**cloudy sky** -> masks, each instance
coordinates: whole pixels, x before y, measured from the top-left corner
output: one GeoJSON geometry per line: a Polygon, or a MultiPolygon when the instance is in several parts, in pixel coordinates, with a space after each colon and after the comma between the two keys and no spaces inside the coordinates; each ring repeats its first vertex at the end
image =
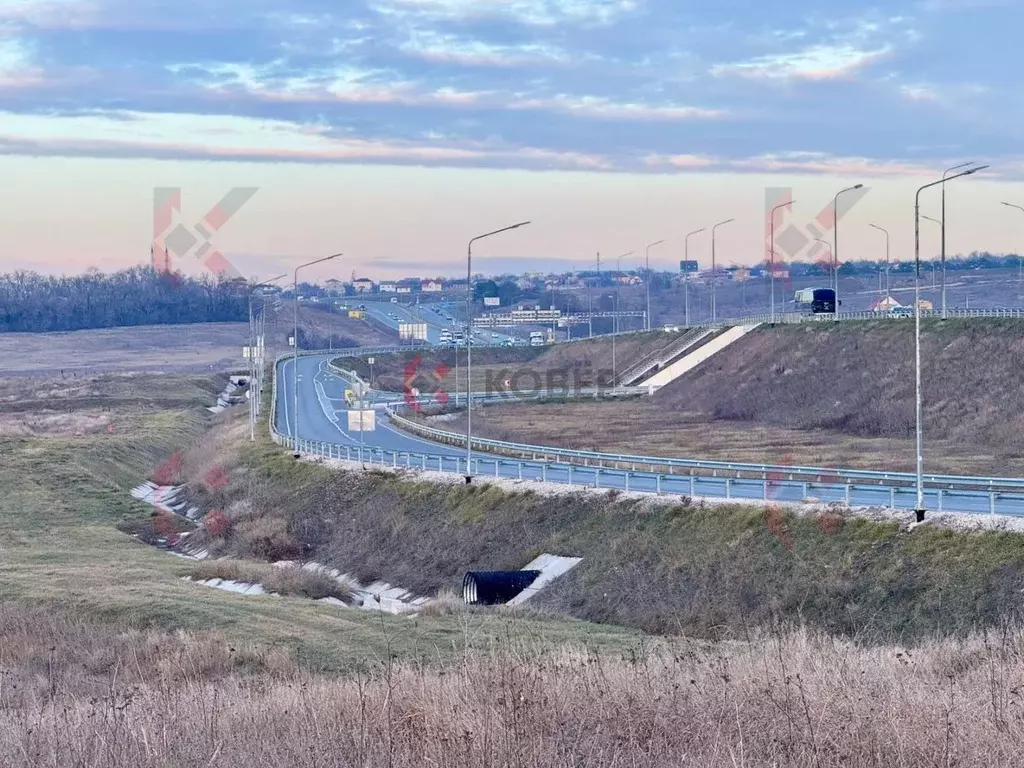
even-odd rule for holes
{"type": "MultiPolygon", "coordinates": [[[[952,165],[969,160],[993,164],[990,172],[950,185],[949,251],[1024,249],[1024,213],[998,204],[1004,199],[1024,204],[1024,103],[1016,60],[1024,6],[1015,0],[922,0],[896,3],[727,0],[304,0],[270,3],[263,0],[0,0],[0,169],[4,218],[1,266],[54,271],[119,267],[146,260],[152,233],[153,187],[181,187],[180,223],[190,228],[233,187],[259,188],[211,239],[243,273],[266,275],[322,253],[345,251],[347,267],[379,276],[456,271],[468,237],[523,219],[534,224],[481,245],[481,267],[610,260],[664,238],[651,259],[664,266],[683,257],[684,233],[733,217],[716,250],[722,260],[752,263],[764,257],[766,187],[790,187],[796,202],[787,222],[804,232],[840,188],[862,182],[869,190],[840,221],[846,258],[884,256],[884,240],[869,222],[891,230],[894,259],[912,256],[914,190],[952,165]]],[[[691,238],[691,258],[707,260],[709,238],[691,238]]],[[[937,247],[936,233],[925,225],[922,248],[929,257],[937,247]]],[[[928,215],[939,215],[934,189],[923,198],[928,215]]]]}

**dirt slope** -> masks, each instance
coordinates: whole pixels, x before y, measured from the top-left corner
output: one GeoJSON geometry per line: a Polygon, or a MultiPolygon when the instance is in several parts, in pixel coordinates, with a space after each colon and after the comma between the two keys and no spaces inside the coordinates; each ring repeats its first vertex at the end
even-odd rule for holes
{"type": "MultiPolygon", "coordinates": [[[[914,349],[912,320],[762,329],[745,337],[697,369],[661,390],[655,400],[665,410],[697,412],[708,418],[808,429],[827,429],[858,437],[907,437],[914,431],[914,349]]],[[[1024,321],[978,319],[967,321],[927,321],[922,328],[923,421],[927,435],[1018,451],[1024,447],[1022,407],[1024,400],[1020,361],[1024,346],[1024,321]]]]}

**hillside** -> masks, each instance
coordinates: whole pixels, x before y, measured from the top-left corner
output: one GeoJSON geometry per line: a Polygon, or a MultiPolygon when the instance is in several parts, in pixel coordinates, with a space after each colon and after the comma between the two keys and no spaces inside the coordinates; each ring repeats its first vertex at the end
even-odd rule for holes
{"type": "MultiPolygon", "coordinates": [[[[914,356],[912,320],[759,328],[651,397],[620,403],[488,406],[473,421],[480,435],[574,448],[601,449],[670,456],[910,470],[914,467],[914,356]]],[[[955,473],[1024,475],[1024,416],[1020,413],[1024,395],[1017,360],[1024,343],[1024,322],[1010,320],[926,321],[922,328],[925,455],[926,469],[955,473]]]]}
{"type": "MultiPolygon", "coordinates": [[[[563,381],[570,387],[588,387],[611,382],[613,370],[621,372],[644,356],[667,345],[674,338],[662,332],[627,334],[615,339],[614,364],[611,337],[601,337],[573,343],[542,347],[482,348],[473,350],[473,390],[479,392],[488,388],[503,387],[506,380],[516,389],[560,388],[563,381]]],[[[374,365],[374,386],[387,391],[401,391],[405,383],[407,366],[415,361],[416,370],[428,375],[417,375],[416,386],[423,392],[456,391],[456,356],[459,368],[458,391],[466,392],[465,350],[435,349],[376,357],[374,365]],[[439,379],[430,374],[440,369],[445,374],[439,379]]],[[[362,361],[346,358],[338,362],[342,367],[368,378],[369,366],[362,361]]]]}

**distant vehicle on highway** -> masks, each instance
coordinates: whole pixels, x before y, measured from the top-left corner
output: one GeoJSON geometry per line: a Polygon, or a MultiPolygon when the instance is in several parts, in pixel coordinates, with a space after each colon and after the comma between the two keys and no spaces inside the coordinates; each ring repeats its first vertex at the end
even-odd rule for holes
{"type": "Polygon", "coordinates": [[[834,290],[829,288],[808,288],[795,292],[795,302],[798,309],[808,314],[834,314],[837,310],[836,294],[834,290]]]}
{"type": "Polygon", "coordinates": [[[397,297],[393,297],[390,299],[390,303],[397,304],[398,302],[397,297]]]}
{"type": "Polygon", "coordinates": [[[530,346],[545,346],[545,340],[544,333],[539,331],[534,331],[530,333],[530,346]]]}
{"type": "Polygon", "coordinates": [[[890,316],[897,318],[908,318],[914,316],[914,310],[910,307],[901,306],[899,307],[895,307],[890,310],[890,316]]]}

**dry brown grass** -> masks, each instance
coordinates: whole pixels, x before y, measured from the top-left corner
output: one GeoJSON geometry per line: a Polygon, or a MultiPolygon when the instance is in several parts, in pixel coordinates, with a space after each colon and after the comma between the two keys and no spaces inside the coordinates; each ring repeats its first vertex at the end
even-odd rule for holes
{"type": "Polygon", "coordinates": [[[340,680],[296,675],[276,682],[231,676],[210,683],[202,669],[186,675],[123,668],[135,685],[116,683],[94,696],[75,695],[54,675],[52,687],[37,688],[0,708],[0,752],[10,768],[46,765],[102,765],[108,768],[227,765],[284,768],[315,766],[812,766],[819,768],[1017,767],[1024,730],[1019,691],[1024,679],[1022,636],[980,637],[961,643],[936,644],[911,652],[896,648],[862,649],[850,643],[797,633],[756,638],[748,643],[711,646],[682,643],[664,650],[614,658],[577,650],[507,647],[442,668],[392,665],[386,658],[363,673],[340,680]]]}
{"type": "MultiPolygon", "coordinates": [[[[776,464],[861,468],[913,471],[915,464],[913,439],[892,437],[860,437],[822,429],[800,429],[764,424],[710,419],[700,414],[663,408],[657,399],[644,398],[624,401],[592,401],[488,406],[474,410],[474,433],[484,437],[575,449],[619,452],[645,455],[776,464]]],[[[934,435],[926,439],[926,471],[959,474],[1024,476],[1024,457],[999,446],[979,446],[934,435]]],[[[464,416],[434,426],[456,432],[465,432],[464,416]]]]}
{"type": "Polygon", "coordinates": [[[352,590],[350,585],[317,568],[303,567],[297,564],[277,565],[266,563],[233,559],[205,560],[189,570],[191,577],[197,580],[219,579],[249,584],[260,584],[267,593],[316,599],[332,597],[345,602],[351,602],[352,590]]]}
{"type": "Polygon", "coordinates": [[[52,372],[65,371],[70,378],[88,371],[106,370],[221,371],[245,366],[240,355],[248,333],[248,324],[243,322],[131,327],[48,333],[0,333],[0,373],[52,372]]]}
{"type": "Polygon", "coordinates": [[[32,413],[0,413],[0,439],[26,437],[73,437],[99,433],[105,431],[114,419],[112,413],[92,411],[69,413],[63,413],[42,410],[32,413]]]}

